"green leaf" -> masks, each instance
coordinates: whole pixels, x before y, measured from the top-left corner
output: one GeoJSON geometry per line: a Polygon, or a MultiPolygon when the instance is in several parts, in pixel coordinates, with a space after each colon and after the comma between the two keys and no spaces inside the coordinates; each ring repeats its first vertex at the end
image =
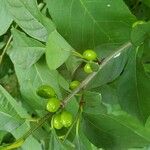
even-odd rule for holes
{"type": "Polygon", "coordinates": [[[61,94],[58,82],[58,80],[57,80],[59,75],[57,71],[50,71],[44,62],[40,61],[28,69],[23,69],[16,66],[15,65],[15,70],[18,78],[21,92],[22,96],[24,97],[26,101],[31,107],[35,109],[39,109],[41,110],[45,109],[46,103],[48,101],[41,99],[41,98],[37,96],[36,91],[38,87],[44,84],[47,84],[54,88],[55,91],[58,97],[61,98],[61,94]]]}
{"type": "Polygon", "coordinates": [[[0,41],[0,51],[3,51],[1,50],[5,45],[6,44],[5,41],[0,41]]]}
{"type": "Polygon", "coordinates": [[[52,21],[41,14],[39,9],[38,8],[36,0],[25,0],[27,1],[21,0],[6,0],[7,5],[8,9],[10,12],[14,20],[19,26],[20,27],[28,34],[33,37],[41,41],[47,41],[48,35],[48,33],[51,33],[54,29],[55,31],[55,27],[52,22],[52,21]]]}
{"type": "Polygon", "coordinates": [[[18,78],[22,96],[23,96],[28,104],[34,108],[43,109],[45,109],[45,106],[47,101],[42,102],[41,98],[36,95],[36,91],[39,86],[43,84],[48,84],[53,87],[57,94],[60,99],[61,97],[60,89],[59,87],[59,83],[62,87],[67,88],[67,86],[68,86],[66,82],[58,72],[54,70],[55,71],[50,71],[45,63],[43,59],[43,57],[40,61],[39,59],[43,53],[45,48],[43,44],[35,40],[28,37],[23,33],[14,29],[12,31],[14,40],[13,41],[13,46],[11,50],[10,48],[9,55],[11,59],[14,64],[16,73],[18,78]],[[63,86],[62,83],[66,83],[63,86]]]}
{"type": "Polygon", "coordinates": [[[8,12],[7,8],[6,7],[6,3],[5,5],[6,1],[4,0],[0,0],[0,19],[1,23],[0,24],[0,37],[2,35],[7,31],[13,20],[9,13],[8,12]]]}
{"type": "Polygon", "coordinates": [[[149,64],[150,60],[150,37],[148,40],[147,38],[144,42],[142,48],[143,46],[143,51],[142,58],[141,58],[144,64],[149,64]]]}
{"type": "Polygon", "coordinates": [[[8,70],[13,68],[13,65],[8,55],[4,55],[3,60],[0,65],[0,78],[4,77],[4,76],[10,71],[8,70]]]}
{"type": "Polygon", "coordinates": [[[143,3],[149,7],[150,7],[150,0],[143,0],[143,3]]]}
{"type": "Polygon", "coordinates": [[[64,39],[57,31],[52,32],[49,36],[49,37],[46,49],[46,60],[49,67],[49,68],[53,70],[58,68],[60,66],[66,61],[70,54],[73,49],[64,39]]]}
{"type": "Polygon", "coordinates": [[[144,69],[147,75],[150,77],[150,64],[144,64],[144,69]]]}
{"type": "Polygon", "coordinates": [[[8,114],[6,113],[8,112],[5,113],[4,114],[2,109],[0,112],[1,123],[0,121],[0,130],[4,130],[10,132],[11,132],[20,126],[23,122],[23,119],[22,121],[20,120],[19,122],[18,117],[17,119],[15,115],[14,117],[12,113],[12,115],[8,114]]]}
{"type": "Polygon", "coordinates": [[[6,136],[8,132],[6,131],[0,131],[0,143],[2,143],[3,139],[5,136],[5,134],[6,136]]]}
{"type": "Polygon", "coordinates": [[[0,116],[1,120],[0,125],[0,130],[6,130],[10,132],[11,131],[15,129],[24,122],[24,119],[23,118],[27,117],[27,115],[25,111],[22,107],[22,106],[17,103],[1,85],[0,88],[0,116]]]}
{"type": "Polygon", "coordinates": [[[58,80],[60,87],[61,87],[67,91],[70,91],[69,87],[69,83],[65,80],[61,74],[59,74],[58,80]]]}
{"type": "Polygon", "coordinates": [[[45,49],[44,47],[21,47],[23,48],[19,47],[15,49],[14,50],[11,56],[11,53],[10,56],[14,61],[12,62],[19,67],[23,68],[24,69],[30,68],[31,66],[37,62],[44,53],[45,49]]]}
{"type": "Polygon", "coordinates": [[[66,66],[70,74],[73,76],[73,75],[77,70],[77,68],[81,65],[82,61],[82,60],[78,58],[73,55],[70,55],[65,64],[66,64],[66,66]]]}
{"type": "Polygon", "coordinates": [[[30,122],[26,121],[25,122],[21,124],[21,125],[11,132],[13,136],[17,139],[21,138],[21,137],[29,131],[30,127],[30,122]]]}
{"type": "Polygon", "coordinates": [[[94,89],[92,89],[96,92],[101,92],[102,97],[102,101],[107,104],[111,104],[112,105],[120,103],[118,101],[117,91],[117,87],[116,82],[112,82],[111,84],[107,84],[94,89]]]}
{"type": "Polygon", "coordinates": [[[9,54],[14,64],[21,68],[26,69],[30,67],[39,60],[42,55],[44,54],[45,50],[45,46],[41,43],[40,42],[28,37],[23,33],[15,29],[12,30],[13,40],[13,48],[10,50],[9,54]]]}
{"type": "Polygon", "coordinates": [[[88,150],[86,149],[90,150],[93,150],[91,146],[91,144],[83,133],[84,132],[80,131],[79,135],[75,137],[74,141],[75,145],[75,148],[78,150],[88,150]]]}
{"type": "Polygon", "coordinates": [[[102,97],[100,93],[96,92],[94,92],[86,91],[85,93],[84,91],[83,97],[83,101],[85,104],[83,105],[84,107],[83,106],[84,112],[93,114],[97,114],[98,112],[98,115],[100,111],[105,111],[105,110],[102,105],[101,103],[102,97]]]}
{"type": "Polygon", "coordinates": [[[25,142],[22,146],[22,148],[21,146],[22,150],[29,150],[29,148],[33,150],[42,150],[42,144],[36,140],[33,136],[30,136],[25,142]]]}
{"type": "MultiPolygon", "coordinates": [[[[125,65],[126,65],[128,58],[128,53],[129,49],[126,49],[114,57],[106,64],[104,68],[102,68],[90,83],[88,86],[88,88],[95,88],[104,85],[113,81],[120,75],[123,70],[125,65]]],[[[115,52],[119,45],[114,43],[110,44],[104,44],[96,48],[97,53],[100,59],[100,60],[104,59],[115,52]]]]}
{"type": "Polygon", "coordinates": [[[140,54],[143,49],[143,46],[141,46],[141,48],[137,50],[133,49],[130,53],[129,56],[129,60],[125,68],[123,73],[120,77],[118,81],[118,90],[117,90],[119,101],[121,105],[124,110],[135,115],[141,119],[143,121],[145,121],[150,114],[150,103],[149,99],[150,95],[149,88],[150,90],[150,79],[146,74],[141,60],[141,56],[139,56],[139,52],[140,54]],[[138,58],[137,55],[137,51],[138,53],[138,58]]]}
{"type": "Polygon", "coordinates": [[[103,43],[108,43],[112,42],[117,43],[128,41],[130,37],[131,26],[133,22],[135,22],[135,18],[131,13],[128,8],[122,0],[114,1],[107,0],[103,1],[97,0],[93,0],[89,1],[85,0],[78,0],[74,1],[70,0],[47,0],[47,5],[52,18],[55,23],[60,34],[64,36],[64,37],[75,49],[79,50],[84,49],[93,48],[103,43]]]}
{"type": "Polygon", "coordinates": [[[131,34],[131,39],[133,43],[133,44],[137,45],[137,46],[141,44],[145,39],[150,38],[150,21],[148,22],[146,22],[142,24],[138,24],[134,27],[133,28],[131,34]]]}
{"type": "Polygon", "coordinates": [[[66,150],[73,149],[72,145],[69,144],[69,145],[65,143],[62,143],[58,137],[55,131],[53,130],[55,129],[52,129],[51,134],[49,145],[49,150],[55,150],[53,149],[60,150],[66,150]],[[70,146],[69,147],[69,148],[66,147],[70,146]]]}
{"type": "Polygon", "coordinates": [[[150,141],[150,130],[145,128],[137,119],[126,113],[120,110],[118,111],[113,111],[110,113],[102,113],[96,114],[84,113],[84,118],[85,120],[84,125],[84,129],[83,127],[84,132],[90,141],[97,146],[106,149],[110,149],[114,150],[119,149],[126,149],[134,147],[143,147],[148,145],[150,141]]]}

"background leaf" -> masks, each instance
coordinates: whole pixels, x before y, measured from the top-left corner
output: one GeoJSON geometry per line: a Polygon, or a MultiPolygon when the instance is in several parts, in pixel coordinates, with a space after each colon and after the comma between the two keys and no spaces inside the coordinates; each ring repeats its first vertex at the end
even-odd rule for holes
{"type": "MultiPolygon", "coordinates": [[[[123,73],[120,77],[118,82],[117,91],[118,94],[117,94],[121,105],[124,110],[132,114],[136,115],[141,119],[144,121],[145,121],[150,114],[150,107],[149,109],[150,103],[149,104],[150,92],[149,93],[150,86],[150,80],[145,73],[142,62],[141,63],[141,59],[140,55],[137,59],[137,50],[133,49],[130,53],[129,55],[129,59],[128,63],[125,68],[123,73]]],[[[143,48],[142,47],[138,50],[139,54],[140,52],[143,48]]]]}
{"type": "Polygon", "coordinates": [[[89,1],[85,0],[78,0],[74,1],[70,0],[47,0],[47,5],[52,18],[57,26],[58,32],[63,35],[66,40],[76,49],[78,50],[90,48],[93,48],[103,43],[112,43],[112,42],[116,43],[124,42],[128,40],[130,35],[131,27],[132,23],[136,20],[135,18],[128,9],[124,2],[122,0],[114,1],[107,0],[103,1],[97,0],[93,0],[89,1]]]}
{"type": "Polygon", "coordinates": [[[0,115],[1,121],[0,126],[0,130],[5,130],[10,132],[11,131],[15,129],[21,125],[24,121],[24,119],[27,115],[24,109],[10,96],[4,88],[0,85],[0,115]]]}
{"type": "Polygon", "coordinates": [[[142,24],[138,24],[138,25],[134,27],[131,33],[131,39],[133,43],[133,44],[137,45],[137,46],[141,44],[145,39],[150,38],[150,21],[148,22],[146,22],[142,24]]]}
{"type": "Polygon", "coordinates": [[[84,132],[90,141],[97,146],[106,149],[110,149],[110,148],[115,150],[118,149],[126,149],[134,147],[142,147],[149,144],[150,132],[150,130],[146,129],[137,119],[122,111],[113,111],[110,113],[102,113],[96,114],[98,115],[88,113],[84,113],[84,120],[85,118],[84,127],[84,132]]]}
{"type": "Polygon", "coordinates": [[[9,54],[10,57],[14,65],[17,77],[19,82],[21,93],[24,99],[27,103],[30,106],[37,109],[45,109],[45,106],[47,101],[41,101],[41,98],[37,96],[36,91],[39,86],[43,84],[48,84],[54,88],[59,97],[61,96],[57,78],[59,75],[57,71],[50,71],[42,58],[38,63],[37,60],[43,55],[44,51],[45,48],[43,44],[35,40],[28,37],[23,33],[20,32],[15,29],[12,30],[13,36],[13,40],[12,49],[10,49],[9,54]],[[23,59],[24,57],[25,61],[23,59]]]}
{"type": "Polygon", "coordinates": [[[87,91],[83,94],[83,99],[84,103],[85,103],[83,108],[84,110],[84,112],[91,113],[91,114],[95,114],[99,113],[100,108],[102,110],[100,111],[105,111],[105,110],[102,105],[101,102],[101,98],[102,100],[101,94],[97,92],[93,92],[87,91]]]}
{"type": "Polygon", "coordinates": [[[142,46],[143,51],[142,58],[141,58],[143,63],[145,64],[149,64],[150,58],[150,38],[145,40],[143,45],[142,46]]]}
{"type": "Polygon", "coordinates": [[[79,130],[79,135],[76,135],[76,136],[73,142],[75,145],[75,149],[80,150],[88,150],[86,149],[90,150],[94,150],[91,143],[90,142],[84,134],[82,130],[80,127],[81,130],[79,130]]]}
{"type": "MultiPolygon", "coordinates": [[[[128,58],[128,51],[131,49],[127,49],[120,53],[109,61],[104,68],[101,69],[96,76],[90,83],[88,87],[89,88],[95,88],[112,82],[120,75],[124,68],[127,62],[128,58]]],[[[96,50],[98,54],[100,60],[102,60],[104,59],[116,51],[116,49],[120,46],[117,44],[113,43],[111,44],[104,44],[100,46],[97,47],[96,50]]]]}
{"type": "Polygon", "coordinates": [[[66,61],[70,54],[73,49],[63,38],[57,31],[52,32],[49,36],[49,37],[46,49],[46,60],[48,65],[50,69],[56,69],[60,66],[66,61]]]}
{"type": "Polygon", "coordinates": [[[8,55],[4,55],[4,58],[0,65],[0,78],[4,77],[7,73],[8,75],[8,72],[11,70],[9,69],[13,69],[13,66],[11,61],[8,55]]]}
{"type": "Polygon", "coordinates": [[[28,150],[30,146],[30,149],[35,150],[42,150],[42,144],[37,141],[33,136],[30,136],[25,142],[22,146],[21,149],[24,150],[28,150]]]}
{"type": "Polygon", "coordinates": [[[15,68],[16,72],[19,82],[21,93],[22,95],[25,99],[27,103],[35,109],[40,109],[45,110],[45,106],[47,101],[46,100],[42,100],[41,98],[37,96],[36,91],[38,87],[44,84],[47,84],[54,88],[55,91],[59,98],[61,98],[61,93],[59,87],[58,81],[57,79],[59,75],[57,71],[50,71],[44,62],[40,62],[33,65],[33,66],[28,69],[25,69],[25,70],[18,67],[15,68]]]}
{"type": "Polygon", "coordinates": [[[150,7],[150,0],[143,0],[144,3],[149,7],[150,7]]]}
{"type": "Polygon", "coordinates": [[[7,31],[13,20],[11,16],[8,12],[7,8],[6,7],[6,3],[5,5],[6,1],[4,0],[0,0],[0,5],[1,3],[0,8],[0,22],[1,20],[0,27],[0,37],[2,35],[7,31]]]}
{"type": "Polygon", "coordinates": [[[65,143],[62,143],[59,139],[59,138],[56,133],[54,129],[52,129],[51,134],[49,145],[49,150],[55,150],[53,149],[62,150],[68,150],[66,149],[70,150],[68,149],[73,149],[72,145],[69,145],[65,143]]]}
{"type": "Polygon", "coordinates": [[[26,69],[30,67],[39,60],[42,55],[44,54],[45,50],[45,46],[41,43],[33,39],[28,37],[23,33],[19,31],[16,29],[12,29],[13,41],[13,49],[9,51],[11,52],[9,54],[15,66],[16,65],[24,69],[26,69]]]}
{"type": "Polygon", "coordinates": [[[39,10],[37,6],[37,4],[36,0],[25,0],[27,1],[21,0],[6,0],[8,9],[10,12],[14,20],[19,26],[20,27],[28,34],[33,37],[41,41],[47,41],[48,35],[48,31],[49,33],[51,32],[55,29],[54,25],[51,21],[51,20],[42,15],[39,10]]]}

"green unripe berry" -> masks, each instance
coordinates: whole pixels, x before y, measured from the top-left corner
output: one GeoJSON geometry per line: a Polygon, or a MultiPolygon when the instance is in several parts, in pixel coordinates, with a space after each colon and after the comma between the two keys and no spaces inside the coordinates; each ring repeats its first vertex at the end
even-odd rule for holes
{"type": "Polygon", "coordinates": [[[89,74],[93,72],[93,71],[89,63],[88,63],[83,67],[85,68],[83,68],[85,72],[89,74]]]}
{"type": "Polygon", "coordinates": [[[61,114],[61,121],[64,127],[68,128],[69,127],[70,127],[73,121],[73,117],[71,113],[67,111],[63,111],[61,114]]]}
{"type": "Polygon", "coordinates": [[[60,129],[64,126],[63,125],[61,121],[61,115],[60,114],[56,114],[55,116],[54,114],[53,121],[53,125],[55,129],[60,129]]]}
{"type": "Polygon", "coordinates": [[[89,61],[91,61],[96,60],[97,56],[97,54],[92,50],[87,50],[83,52],[83,58],[89,61]]]}
{"type": "Polygon", "coordinates": [[[59,100],[56,98],[50,98],[47,104],[47,110],[50,112],[56,112],[59,108],[61,104],[60,100],[59,100]]]}
{"type": "Polygon", "coordinates": [[[36,92],[38,96],[39,95],[41,97],[46,99],[51,98],[56,96],[56,94],[54,90],[51,86],[47,85],[43,85],[39,87],[36,92]]]}
{"type": "Polygon", "coordinates": [[[69,88],[72,90],[76,89],[80,84],[80,82],[76,80],[75,80],[71,82],[69,88]]]}

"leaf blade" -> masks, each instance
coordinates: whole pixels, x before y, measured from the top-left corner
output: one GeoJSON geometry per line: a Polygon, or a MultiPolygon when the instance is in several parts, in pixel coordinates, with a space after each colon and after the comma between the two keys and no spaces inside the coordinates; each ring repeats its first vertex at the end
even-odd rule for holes
{"type": "Polygon", "coordinates": [[[10,12],[15,22],[27,33],[31,36],[39,40],[45,42],[46,40],[47,42],[48,32],[52,32],[55,28],[54,25],[51,20],[49,20],[44,16],[41,14],[37,6],[37,4],[35,0],[30,0],[25,1],[21,0],[17,0],[11,1],[12,0],[7,0],[7,5],[8,9],[10,12]]]}
{"type": "Polygon", "coordinates": [[[49,67],[49,68],[53,70],[58,68],[60,66],[66,61],[70,54],[73,49],[63,38],[57,31],[55,31],[49,35],[48,44],[47,42],[46,51],[46,60],[49,67]]]}

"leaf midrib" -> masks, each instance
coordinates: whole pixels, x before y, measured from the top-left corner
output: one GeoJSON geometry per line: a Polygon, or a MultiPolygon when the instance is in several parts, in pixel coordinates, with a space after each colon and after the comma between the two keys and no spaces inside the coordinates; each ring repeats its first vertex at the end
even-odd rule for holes
{"type": "Polygon", "coordinates": [[[100,31],[104,33],[109,40],[109,41],[113,42],[113,40],[105,31],[101,29],[100,25],[98,23],[92,15],[88,9],[85,5],[83,1],[84,0],[80,0],[78,1],[82,4],[81,5],[87,13],[93,22],[95,25],[96,23],[96,25],[100,30],[100,31]]]}

